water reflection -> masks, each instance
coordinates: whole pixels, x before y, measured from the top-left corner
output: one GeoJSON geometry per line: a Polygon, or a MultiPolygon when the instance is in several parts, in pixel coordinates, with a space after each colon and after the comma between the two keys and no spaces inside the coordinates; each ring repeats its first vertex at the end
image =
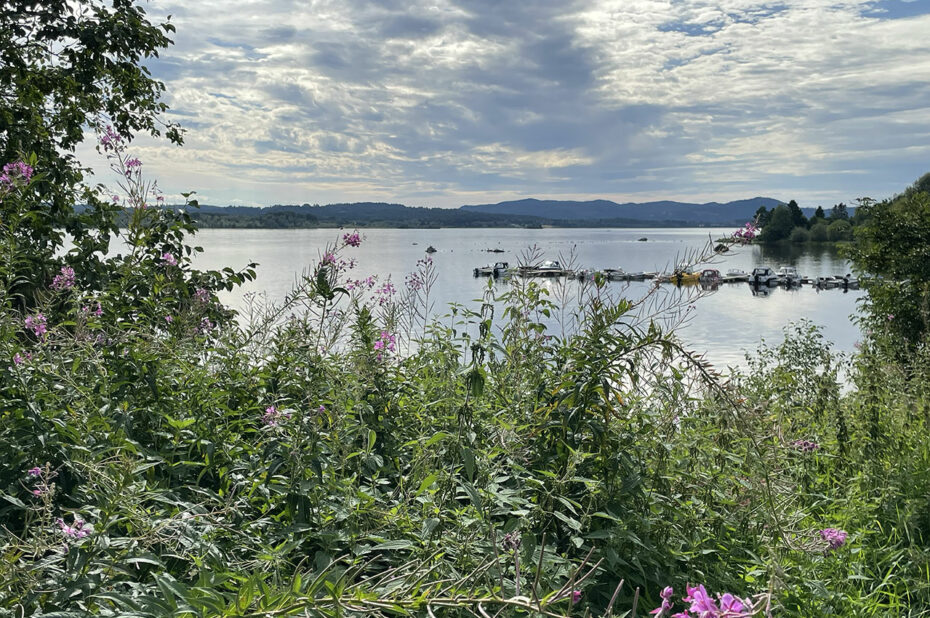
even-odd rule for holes
{"type": "MultiPolygon", "coordinates": [[[[542,259],[556,259],[577,269],[623,268],[626,272],[665,272],[732,230],[730,229],[540,229],[454,229],[422,230],[374,229],[363,230],[364,243],[350,255],[359,261],[352,277],[378,276],[382,281],[390,277],[398,288],[429,244],[439,249],[432,257],[439,277],[430,295],[437,313],[446,313],[449,302],[471,305],[483,296],[488,284],[486,277],[473,277],[474,268],[501,261],[517,264],[528,247],[535,244],[542,259]],[[488,254],[488,249],[500,249],[502,253],[488,254]]],[[[725,284],[715,286],[661,286],[660,294],[687,307],[699,295],[688,324],[677,332],[688,344],[719,365],[740,364],[745,350],[755,349],[761,339],[772,342],[782,339],[782,329],[790,322],[804,317],[823,327],[825,338],[844,350],[852,350],[860,331],[849,318],[863,292],[839,289],[819,290],[807,284],[800,288],[752,288],[745,284],[725,284]]],[[[257,280],[222,297],[235,308],[243,305],[243,295],[248,292],[265,292],[270,300],[281,300],[291,288],[297,275],[318,257],[325,244],[338,236],[338,230],[201,230],[196,239],[206,250],[197,259],[198,268],[240,267],[252,259],[260,263],[257,280]]],[[[757,266],[793,266],[806,277],[833,276],[849,272],[848,263],[832,245],[785,245],[771,247],[755,245],[736,249],[695,268],[740,269],[749,272],[757,266]]],[[[550,293],[549,299],[563,294],[574,303],[586,283],[577,281],[539,280],[550,293]]],[[[606,284],[615,293],[637,300],[654,286],[652,281],[611,281],[606,284]]],[[[504,278],[493,282],[495,292],[504,292],[511,283],[504,278]]]]}

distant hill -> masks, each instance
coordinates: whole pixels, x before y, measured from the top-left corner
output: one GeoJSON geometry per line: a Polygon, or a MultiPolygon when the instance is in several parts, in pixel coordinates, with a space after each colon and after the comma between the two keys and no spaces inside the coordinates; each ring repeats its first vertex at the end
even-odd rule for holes
{"type": "Polygon", "coordinates": [[[343,226],[350,227],[542,227],[671,227],[740,225],[751,219],[760,206],[771,208],[782,202],[771,198],[756,197],[751,199],[722,203],[713,202],[700,204],[669,201],[619,204],[608,200],[568,201],[528,199],[481,205],[468,205],[457,208],[438,208],[410,207],[400,204],[372,202],[346,203],[323,205],[275,205],[267,207],[224,206],[204,205],[189,211],[202,227],[245,228],[307,228],[343,226]]]}
{"type": "Polygon", "coordinates": [[[570,221],[592,221],[616,219],[636,220],[645,223],[656,223],[673,221],[688,225],[730,225],[744,223],[752,218],[760,206],[771,208],[783,202],[772,198],[756,197],[724,203],[712,202],[702,204],[667,201],[619,204],[608,200],[580,201],[566,201],[527,199],[480,205],[468,205],[460,207],[464,211],[514,215],[532,215],[548,219],[570,221]]]}

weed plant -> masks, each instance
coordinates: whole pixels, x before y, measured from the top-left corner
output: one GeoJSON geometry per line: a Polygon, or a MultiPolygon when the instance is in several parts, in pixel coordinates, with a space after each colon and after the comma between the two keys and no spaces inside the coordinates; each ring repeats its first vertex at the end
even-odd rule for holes
{"type": "Polygon", "coordinates": [[[498,298],[491,287],[475,307],[454,306],[435,320],[429,292],[436,272],[427,257],[402,284],[355,277],[350,253],[363,239],[354,231],[335,239],[279,306],[254,305],[237,320],[215,294],[253,277],[253,270],[202,272],[190,267],[192,225],[187,214],[159,209],[157,187],[146,183],[118,135],[105,131],[103,144],[123,185],[116,199],[133,213],[126,234],[127,254],[104,260],[106,241],[57,254],[54,242],[25,244],[31,217],[43,216],[41,200],[30,192],[33,168],[11,168],[1,186],[0,372],[0,616],[276,616],[539,616],[592,615],[729,616],[924,616],[930,607],[930,473],[927,442],[929,353],[921,346],[904,366],[887,351],[878,328],[852,359],[834,353],[811,324],[792,326],[784,342],[751,355],[745,373],[722,377],[662,325],[688,311],[675,300],[623,298],[596,281],[571,301],[553,299],[540,284],[519,278],[498,298]],[[546,324],[558,314],[567,325],[556,334],[546,324]],[[846,368],[853,384],[844,390],[837,375],[846,368]]]}

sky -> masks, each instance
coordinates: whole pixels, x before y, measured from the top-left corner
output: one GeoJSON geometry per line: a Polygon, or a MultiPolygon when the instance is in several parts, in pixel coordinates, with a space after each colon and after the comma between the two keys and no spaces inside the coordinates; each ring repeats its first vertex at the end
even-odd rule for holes
{"type": "Polygon", "coordinates": [[[930,0],[457,0],[151,0],[142,5],[153,20],[171,15],[175,44],[147,66],[166,86],[167,116],[187,129],[183,148],[150,139],[137,139],[132,148],[171,200],[183,191],[196,191],[201,203],[255,205],[381,201],[447,207],[523,198],[718,201],[766,196],[814,207],[865,197],[884,198],[901,191],[930,167],[930,0]]]}

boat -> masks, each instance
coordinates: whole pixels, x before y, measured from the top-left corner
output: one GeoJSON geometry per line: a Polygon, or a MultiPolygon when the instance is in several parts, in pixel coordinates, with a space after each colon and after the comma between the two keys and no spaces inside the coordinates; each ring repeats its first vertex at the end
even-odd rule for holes
{"type": "Polygon", "coordinates": [[[723,280],[718,269],[703,269],[699,276],[701,283],[717,283],[723,280]]]}
{"type": "Polygon", "coordinates": [[[815,285],[821,289],[830,289],[838,287],[840,283],[835,277],[827,275],[829,276],[821,276],[817,277],[815,285]]]}
{"type": "Polygon", "coordinates": [[[630,280],[643,281],[646,277],[646,273],[641,271],[635,272],[627,272],[620,268],[610,268],[603,271],[608,280],[615,281],[632,281],[630,280]]]}
{"type": "Polygon", "coordinates": [[[759,286],[765,285],[765,286],[777,284],[778,279],[774,271],[768,267],[756,267],[749,276],[749,281],[752,285],[759,286]]]}
{"type": "Polygon", "coordinates": [[[740,269],[729,269],[723,277],[723,282],[727,283],[736,282],[744,282],[749,280],[749,275],[744,271],[740,269]]]}
{"type": "Polygon", "coordinates": [[[802,278],[795,267],[789,266],[782,266],[775,272],[779,283],[787,286],[800,285],[802,278]]]}
{"type": "Polygon", "coordinates": [[[855,277],[851,274],[847,274],[841,278],[841,284],[844,289],[859,289],[860,286],[859,279],[855,277]]]}
{"type": "Polygon", "coordinates": [[[584,269],[574,272],[574,278],[581,281],[593,281],[600,272],[594,269],[584,269]]]}
{"type": "Polygon", "coordinates": [[[431,254],[437,252],[437,249],[436,249],[431,245],[427,247],[426,252],[431,254]]]}
{"type": "Polygon", "coordinates": [[[492,266],[476,267],[473,272],[475,277],[486,276],[490,276],[497,278],[510,274],[509,264],[506,262],[497,262],[492,266]]]}
{"type": "Polygon", "coordinates": [[[557,260],[547,260],[538,265],[520,267],[519,271],[522,276],[531,277],[553,277],[570,276],[573,274],[571,270],[564,268],[557,260]]]}

